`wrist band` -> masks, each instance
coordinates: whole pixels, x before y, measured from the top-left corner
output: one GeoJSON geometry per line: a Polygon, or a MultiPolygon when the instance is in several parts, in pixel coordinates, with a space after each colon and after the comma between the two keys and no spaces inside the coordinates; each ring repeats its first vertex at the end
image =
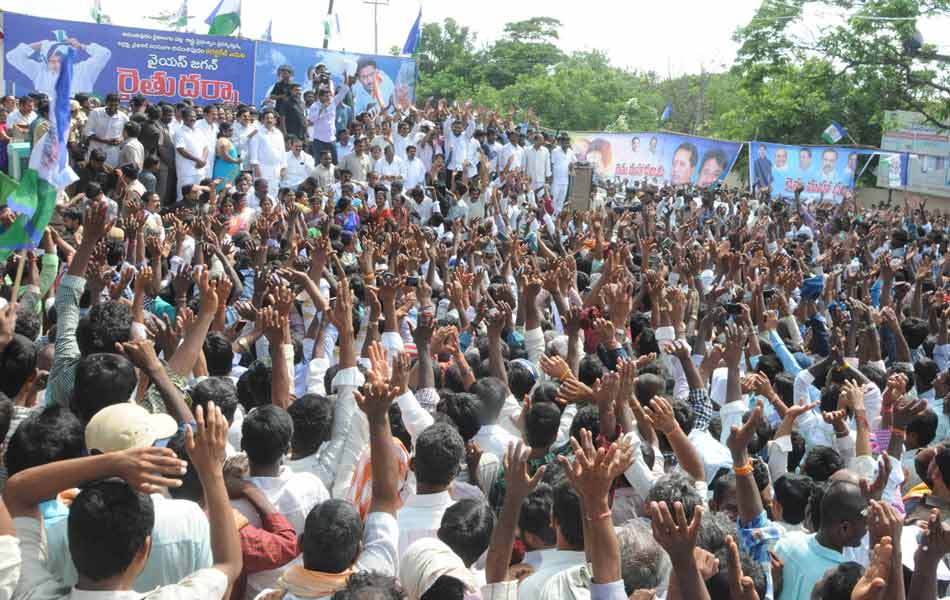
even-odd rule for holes
{"type": "Polygon", "coordinates": [[[585,517],[588,522],[598,521],[612,516],[612,512],[609,510],[597,515],[586,515],[585,517]]]}
{"type": "Polygon", "coordinates": [[[895,427],[891,427],[890,431],[892,435],[895,434],[899,435],[906,438],[906,430],[901,428],[895,427]]]}
{"type": "Polygon", "coordinates": [[[751,461],[749,461],[744,466],[734,467],[734,472],[736,476],[742,476],[751,474],[753,471],[753,467],[751,461]]]}

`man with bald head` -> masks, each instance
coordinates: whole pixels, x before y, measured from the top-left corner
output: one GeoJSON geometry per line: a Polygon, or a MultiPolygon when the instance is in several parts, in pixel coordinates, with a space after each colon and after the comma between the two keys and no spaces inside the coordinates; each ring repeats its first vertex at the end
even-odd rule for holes
{"type": "Polygon", "coordinates": [[[820,504],[821,522],[817,533],[791,532],[782,537],[775,545],[774,552],[784,562],[783,585],[779,600],[792,600],[809,597],[816,584],[829,569],[850,560],[844,552],[845,548],[859,546],[867,531],[867,515],[868,502],[862,493],[859,485],[852,480],[847,471],[842,470],[836,473],[829,483],[820,504]]]}

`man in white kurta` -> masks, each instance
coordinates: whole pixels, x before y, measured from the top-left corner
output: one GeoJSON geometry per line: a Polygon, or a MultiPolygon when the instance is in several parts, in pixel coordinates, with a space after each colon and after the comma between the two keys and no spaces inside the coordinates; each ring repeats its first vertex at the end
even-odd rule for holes
{"type": "Polygon", "coordinates": [[[559,145],[551,152],[552,174],[552,192],[555,214],[559,214],[563,208],[566,198],[569,185],[569,180],[571,171],[576,160],[575,156],[571,148],[569,139],[566,134],[560,134],[558,141],[559,145]]]}
{"type": "Polygon", "coordinates": [[[282,186],[296,189],[313,171],[315,167],[315,162],[313,157],[303,150],[303,141],[298,139],[291,140],[291,150],[286,153],[286,165],[285,175],[282,180],[282,186]]]}
{"type": "Polygon", "coordinates": [[[545,186],[551,174],[551,166],[550,155],[548,149],[542,145],[543,139],[540,134],[535,134],[532,147],[524,150],[525,171],[531,182],[531,190],[535,191],[545,186]]]}
{"type": "Polygon", "coordinates": [[[276,117],[272,111],[266,111],[262,118],[263,127],[259,131],[250,141],[249,146],[250,161],[255,179],[262,178],[268,182],[268,194],[276,197],[279,190],[280,181],[286,171],[286,149],[283,135],[280,130],[276,128],[276,117]]]}
{"type": "Polygon", "coordinates": [[[208,149],[208,155],[209,159],[203,169],[203,177],[208,178],[212,178],[214,158],[216,149],[218,128],[217,115],[217,109],[213,106],[205,107],[204,114],[204,118],[196,122],[194,129],[201,134],[208,149]]]}
{"type": "Polygon", "coordinates": [[[106,95],[105,106],[94,109],[89,114],[84,133],[89,140],[89,150],[100,149],[106,154],[106,164],[114,167],[118,165],[120,146],[123,140],[123,133],[125,124],[129,119],[127,115],[119,111],[119,98],[117,94],[106,95]]]}
{"type": "Polygon", "coordinates": [[[176,195],[178,199],[182,198],[181,190],[184,185],[199,183],[204,176],[204,167],[210,161],[204,136],[195,129],[196,117],[195,112],[191,109],[186,109],[183,113],[183,126],[175,133],[174,140],[176,151],[176,172],[177,176],[176,195]]]}

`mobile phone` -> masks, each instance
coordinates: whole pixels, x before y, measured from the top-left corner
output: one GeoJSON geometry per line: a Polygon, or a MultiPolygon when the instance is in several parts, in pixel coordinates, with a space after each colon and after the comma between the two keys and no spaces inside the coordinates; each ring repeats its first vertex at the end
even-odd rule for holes
{"type": "Polygon", "coordinates": [[[738,303],[730,302],[723,305],[729,315],[739,315],[742,311],[742,306],[738,303]]]}
{"type": "Polygon", "coordinates": [[[767,302],[769,301],[773,298],[775,294],[775,290],[773,289],[766,289],[762,291],[763,295],[763,299],[767,302]]]}
{"type": "Polygon", "coordinates": [[[420,277],[415,275],[411,276],[406,276],[406,285],[410,287],[418,287],[420,282],[420,277]]]}

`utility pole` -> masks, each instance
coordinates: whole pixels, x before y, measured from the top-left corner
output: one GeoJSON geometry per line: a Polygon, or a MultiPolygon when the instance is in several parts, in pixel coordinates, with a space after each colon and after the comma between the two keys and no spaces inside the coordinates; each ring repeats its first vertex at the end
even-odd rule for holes
{"type": "MultiPolygon", "coordinates": [[[[333,12],[334,0],[329,0],[327,15],[327,20],[332,19],[333,12]]],[[[328,48],[329,40],[329,26],[325,28],[325,34],[323,42],[323,48],[326,49],[328,48]]]]}
{"type": "Polygon", "coordinates": [[[363,0],[363,4],[369,4],[373,6],[374,20],[374,54],[379,54],[378,47],[378,7],[381,5],[388,6],[390,0],[363,0]]]}

